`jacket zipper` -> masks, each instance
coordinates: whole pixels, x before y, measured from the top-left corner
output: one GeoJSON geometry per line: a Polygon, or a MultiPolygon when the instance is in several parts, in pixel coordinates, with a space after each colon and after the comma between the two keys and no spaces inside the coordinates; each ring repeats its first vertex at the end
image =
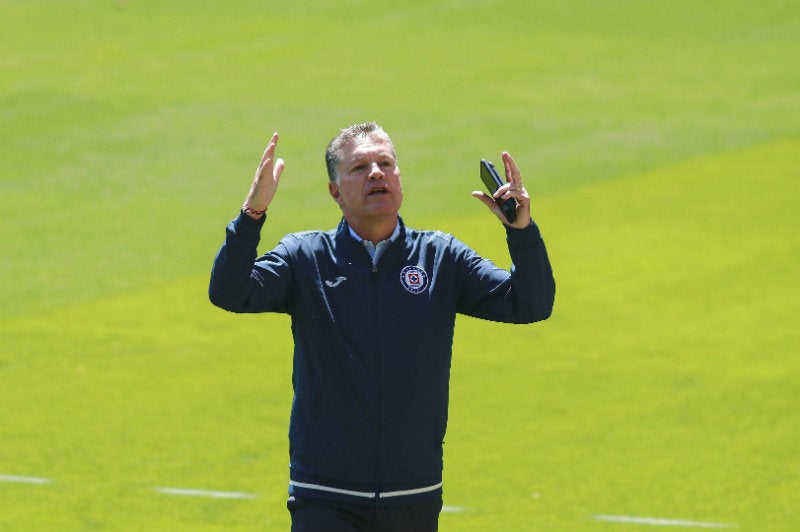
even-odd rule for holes
{"type": "Polygon", "coordinates": [[[373,350],[375,358],[375,383],[376,405],[376,437],[375,470],[376,474],[375,483],[375,505],[379,507],[380,501],[381,469],[382,447],[382,394],[381,371],[380,334],[380,326],[378,308],[379,308],[378,285],[378,272],[377,265],[372,264],[371,276],[372,280],[373,328],[373,350]]]}

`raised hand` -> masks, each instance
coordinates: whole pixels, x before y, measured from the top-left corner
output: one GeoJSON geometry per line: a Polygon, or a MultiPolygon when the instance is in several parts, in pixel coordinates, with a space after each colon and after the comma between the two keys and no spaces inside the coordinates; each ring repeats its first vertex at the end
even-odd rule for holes
{"type": "Polygon", "coordinates": [[[275,159],[275,154],[278,138],[278,133],[274,133],[262,157],[243,207],[247,215],[257,219],[261,218],[276,194],[280,178],[285,165],[282,159],[275,159]]]}
{"type": "Polygon", "coordinates": [[[472,196],[478,198],[494,213],[503,224],[516,228],[524,228],[529,226],[531,222],[530,213],[530,197],[522,182],[520,171],[512,157],[508,152],[503,152],[502,155],[507,183],[503,185],[491,196],[481,191],[473,191],[472,196]],[[494,199],[508,199],[513,197],[517,204],[517,213],[514,223],[509,223],[494,199]]]}

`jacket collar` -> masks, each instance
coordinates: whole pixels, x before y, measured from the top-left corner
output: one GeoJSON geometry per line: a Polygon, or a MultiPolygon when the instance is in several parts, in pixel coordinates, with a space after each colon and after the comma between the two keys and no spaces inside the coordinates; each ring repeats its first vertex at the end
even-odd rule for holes
{"type": "MultiPolygon", "coordinates": [[[[344,217],[342,217],[336,230],[335,234],[335,238],[338,246],[342,246],[346,249],[351,250],[355,248],[363,248],[363,246],[350,235],[350,227],[344,217]]],[[[394,248],[398,242],[404,242],[406,237],[406,227],[401,216],[398,215],[398,219],[399,233],[396,239],[392,243],[389,249],[394,248]]]]}

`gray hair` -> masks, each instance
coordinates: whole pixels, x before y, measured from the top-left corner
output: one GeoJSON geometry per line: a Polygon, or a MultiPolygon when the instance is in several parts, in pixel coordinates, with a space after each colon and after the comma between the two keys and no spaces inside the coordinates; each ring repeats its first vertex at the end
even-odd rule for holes
{"type": "Polygon", "coordinates": [[[338,182],[338,172],[337,167],[342,158],[342,150],[345,145],[359,138],[368,137],[376,138],[388,142],[392,148],[392,154],[396,159],[396,153],[391,139],[381,126],[374,122],[364,122],[366,123],[355,124],[341,130],[338,135],[331,140],[326,150],[325,157],[328,175],[331,182],[338,182]]]}

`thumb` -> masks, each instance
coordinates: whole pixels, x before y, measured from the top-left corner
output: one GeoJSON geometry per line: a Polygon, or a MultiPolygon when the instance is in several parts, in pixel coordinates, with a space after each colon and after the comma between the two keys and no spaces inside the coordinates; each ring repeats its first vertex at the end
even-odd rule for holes
{"type": "Polygon", "coordinates": [[[282,158],[278,158],[275,163],[273,170],[273,177],[276,182],[279,181],[281,175],[285,167],[285,163],[282,158]]]}
{"type": "Polygon", "coordinates": [[[494,212],[497,207],[495,200],[492,197],[481,191],[474,191],[470,194],[485,204],[489,208],[494,212]]]}

